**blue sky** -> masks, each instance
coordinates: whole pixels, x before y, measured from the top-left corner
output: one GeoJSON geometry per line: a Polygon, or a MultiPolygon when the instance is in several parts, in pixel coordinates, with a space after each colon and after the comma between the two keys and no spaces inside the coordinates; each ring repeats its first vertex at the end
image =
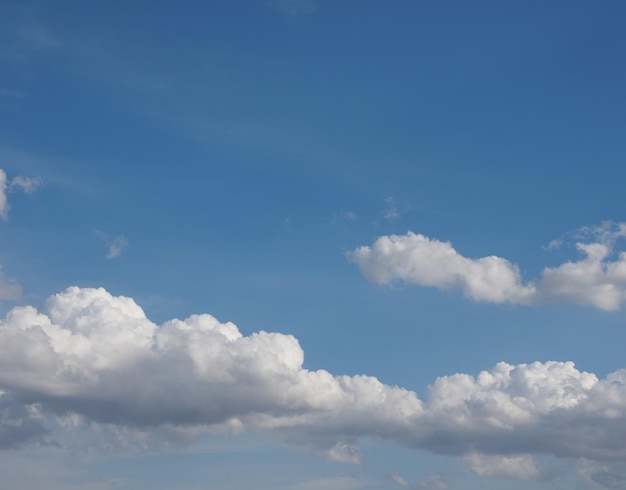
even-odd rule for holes
{"type": "Polygon", "coordinates": [[[626,120],[625,7],[621,2],[429,2],[349,0],[244,0],[229,2],[0,2],[0,315],[0,468],[7,490],[45,487],[52,489],[234,488],[287,489],[618,489],[626,483],[626,394],[624,312],[626,298],[624,125],[626,120]]]}

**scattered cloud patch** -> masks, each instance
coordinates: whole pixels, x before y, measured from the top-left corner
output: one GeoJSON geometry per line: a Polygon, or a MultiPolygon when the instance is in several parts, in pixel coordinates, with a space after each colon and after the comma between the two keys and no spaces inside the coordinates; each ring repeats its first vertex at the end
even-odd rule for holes
{"type": "Polygon", "coordinates": [[[0,301],[9,300],[16,300],[20,299],[22,294],[22,290],[19,284],[13,279],[4,277],[0,266],[0,301]]]}
{"type": "Polygon", "coordinates": [[[423,481],[417,481],[414,488],[425,490],[447,490],[449,487],[448,481],[440,475],[434,475],[423,481]]]}
{"type": "Polygon", "coordinates": [[[0,449],[15,449],[29,442],[43,442],[43,437],[47,432],[43,424],[43,419],[36,405],[31,405],[20,403],[12,396],[0,390],[0,449]]]}
{"type": "MultiPolygon", "coordinates": [[[[0,419],[0,446],[9,447],[17,441],[35,440],[46,431],[53,433],[56,441],[63,441],[64,432],[91,429],[97,438],[107,431],[131,446],[133,438],[141,443],[154,436],[185,444],[203,432],[254,429],[278,432],[289,443],[323,452],[336,460],[359,463],[358,441],[362,438],[379,438],[441,454],[460,456],[479,475],[520,479],[540,478],[545,475],[531,457],[538,454],[610,464],[626,462],[626,369],[615,371],[604,379],[577,369],[572,362],[553,361],[514,365],[501,363],[475,376],[463,373],[437,378],[422,401],[413,391],[384,384],[371,376],[335,376],[324,370],[311,371],[303,368],[304,353],[294,336],[262,331],[244,337],[233,323],[222,323],[206,314],[171,320],[159,326],[150,321],[132,298],[111,296],[105,289],[70,288],[49,298],[41,312],[31,306],[14,307],[0,323],[0,387],[12,406],[8,419],[0,419]]],[[[444,480],[431,479],[416,483],[414,488],[446,488],[444,480]]]]}
{"type": "Polygon", "coordinates": [[[384,200],[387,205],[387,209],[386,209],[384,214],[384,218],[388,220],[394,220],[400,218],[400,214],[397,208],[394,197],[388,197],[384,200]]]}
{"type": "Polygon", "coordinates": [[[334,213],[331,218],[331,224],[335,225],[341,222],[355,222],[359,220],[358,216],[355,212],[351,211],[344,211],[346,212],[334,213]]]}
{"type": "Polygon", "coordinates": [[[129,242],[124,235],[120,235],[112,239],[105,233],[101,231],[96,231],[96,233],[105,243],[107,247],[107,253],[104,258],[110,259],[114,259],[120,257],[124,249],[128,246],[129,242]]]}
{"type": "Polygon", "coordinates": [[[626,466],[620,463],[600,462],[582,459],[578,462],[577,467],[578,473],[589,486],[587,488],[596,489],[621,490],[626,487],[626,466]]]}
{"type": "Polygon", "coordinates": [[[293,223],[291,218],[290,217],[286,217],[283,221],[283,227],[286,228],[291,226],[292,224],[293,223]]]}
{"type": "Polygon", "coordinates": [[[537,465],[533,457],[527,454],[511,455],[488,455],[477,453],[472,453],[464,457],[464,461],[476,475],[508,479],[523,480],[534,480],[541,479],[545,474],[537,465]]]}
{"type": "Polygon", "coordinates": [[[587,305],[608,311],[618,310],[626,300],[626,252],[617,252],[614,247],[618,239],[626,235],[626,223],[613,223],[585,231],[585,238],[596,240],[592,242],[576,242],[576,248],[583,258],[552,268],[546,267],[537,281],[523,282],[518,265],[500,257],[490,256],[475,259],[466,257],[458,253],[449,242],[444,242],[411,232],[404,235],[392,235],[379,237],[371,246],[362,246],[350,253],[349,258],[357,264],[368,280],[378,284],[388,284],[399,281],[404,283],[435,287],[443,290],[460,289],[464,295],[477,301],[531,305],[546,303],[570,303],[587,305]]]}
{"type": "Polygon", "coordinates": [[[423,480],[419,480],[413,483],[411,483],[399,475],[393,474],[390,477],[394,483],[403,488],[425,490],[447,490],[449,487],[448,481],[440,475],[433,475],[423,480]]]}
{"type": "Polygon", "coordinates": [[[409,482],[399,475],[393,474],[391,475],[390,476],[391,480],[398,485],[403,488],[409,488],[410,485],[409,482]]]}
{"type": "Polygon", "coordinates": [[[40,177],[36,177],[18,176],[13,178],[9,183],[6,172],[0,168],[0,218],[4,221],[8,221],[8,214],[10,207],[7,196],[7,191],[12,191],[21,190],[30,196],[32,194],[42,187],[44,183],[40,177]]]}
{"type": "Polygon", "coordinates": [[[364,482],[359,478],[352,476],[336,476],[334,477],[329,477],[303,482],[289,486],[286,490],[341,490],[365,487],[364,482]]]}
{"type": "Polygon", "coordinates": [[[0,169],[0,217],[3,221],[7,221],[8,219],[9,203],[6,195],[7,185],[7,178],[6,174],[4,170],[0,169]]]}
{"type": "Polygon", "coordinates": [[[43,187],[44,183],[43,179],[40,177],[16,176],[11,180],[11,184],[10,186],[11,190],[20,190],[29,195],[33,194],[42,187],[43,187]]]}

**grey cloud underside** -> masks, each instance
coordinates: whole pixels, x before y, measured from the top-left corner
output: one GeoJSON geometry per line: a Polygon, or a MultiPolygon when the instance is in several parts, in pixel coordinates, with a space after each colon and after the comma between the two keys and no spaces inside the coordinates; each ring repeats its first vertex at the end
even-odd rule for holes
{"type": "Polygon", "coordinates": [[[611,260],[616,239],[626,236],[626,223],[607,223],[588,232],[596,241],[589,243],[579,242],[575,245],[583,257],[579,261],[565,263],[556,268],[545,268],[540,279],[536,281],[523,282],[518,265],[500,257],[490,256],[475,259],[467,258],[457,252],[451,244],[410,232],[405,235],[392,235],[379,237],[371,246],[362,246],[350,253],[349,258],[357,264],[368,280],[380,284],[389,284],[396,281],[447,290],[460,288],[465,296],[477,301],[526,305],[561,302],[588,305],[608,311],[620,309],[626,300],[626,252],[620,252],[615,260],[611,260]]]}
{"type": "Polygon", "coordinates": [[[198,315],[156,326],[130,298],[114,297],[104,290],[72,288],[51,297],[41,313],[32,307],[15,307],[0,324],[0,388],[5,392],[0,399],[0,447],[10,447],[21,441],[41,439],[45,430],[63,431],[64,424],[44,428],[42,414],[61,416],[76,414],[92,423],[112,425],[120,429],[153,431],[176,426],[197,435],[207,430],[260,429],[276,431],[291,443],[307,445],[341,461],[359,462],[356,445],[362,437],[377,437],[442,454],[464,456],[482,474],[504,474],[515,461],[525,461],[527,478],[540,477],[530,455],[540,454],[605,461],[626,461],[626,371],[620,370],[601,380],[592,374],[578,371],[572,362],[551,362],[516,365],[500,363],[476,376],[461,374],[438,378],[429,389],[424,402],[412,391],[384,384],[370,376],[334,376],[327,372],[303,370],[303,351],[294,336],[262,332],[243,337],[233,323],[221,323],[209,315],[198,315]],[[508,457],[489,459],[487,455],[504,455],[508,457]]]}
{"type": "Polygon", "coordinates": [[[44,426],[42,418],[35,407],[25,405],[19,402],[11,395],[0,391],[0,449],[14,449],[32,441],[43,442],[44,438],[48,431],[44,426]]]}

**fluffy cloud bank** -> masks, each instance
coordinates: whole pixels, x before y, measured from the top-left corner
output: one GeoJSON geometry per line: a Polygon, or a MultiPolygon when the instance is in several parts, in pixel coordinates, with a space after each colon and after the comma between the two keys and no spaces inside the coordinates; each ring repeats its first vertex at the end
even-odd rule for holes
{"type": "Polygon", "coordinates": [[[579,261],[565,263],[555,268],[545,268],[539,281],[524,283],[517,265],[501,257],[491,256],[474,259],[465,257],[457,252],[451,244],[410,232],[405,235],[392,235],[379,237],[371,246],[360,246],[348,256],[357,263],[365,276],[371,281],[380,284],[388,284],[398,281],[447,290],[457,288],[462,290],[464,295],[478,301],[527,305],[551,302],[562,302],[588,305],[608,311],[619,309],[626,300],[626,252],[621,252],[615,260],[610,260],[616,238],[626,237],[626,223],[608,224],[587,231],[586,235],[594,237],[591,243],[577,242],[576,247],[583,256],[579,261]]]}
{"type": "Polygon", "coordinates": [[[460,374],[438,378],[429,389],[424,402],[412,391],[384,384],[370,376],[335,376],[323,370],[311,371],[303,368],[303,351],[294,336],[261,331],[244,337],[233,323],[221,323],[209,315],[195,315],[183,320],[172,320],[158,326],[147,319],[141,308],[130,298],[113,296],[103,289],[70,288],[49,298],[42,312],[30,306],[13,308],[0,324],[0,448],[14,447],[27,441],[52,441],[73,417],[122,430],[156,431],[174,428],[193,433],[216,430],[264,429],[279,432],[290,442],[307,445],[342,461],[359,462],[358,440],[363,437],[376,437],[442,454],[462,456],[477,474],[536,479],[543,475],[531,456],[541,454],[603,462],[626,461],[626,370],[616,371],[600,381],[594,374],[578,371],[572,362],[553,362],[513,365],[502,363],[475,376],[460,374]]]}

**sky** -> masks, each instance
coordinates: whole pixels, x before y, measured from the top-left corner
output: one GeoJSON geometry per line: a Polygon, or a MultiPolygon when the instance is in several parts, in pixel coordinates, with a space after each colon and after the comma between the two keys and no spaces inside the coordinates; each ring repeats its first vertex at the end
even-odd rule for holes
{"type": "Polygon", "coordinates": [[[624,2],[558,1],[259,0],[110,2],[2,0],[0,4],[0,466],[3,490],[143,489],[378,490],[608,490],[626,487],[626,161],[626,39],[624,2]]]}

